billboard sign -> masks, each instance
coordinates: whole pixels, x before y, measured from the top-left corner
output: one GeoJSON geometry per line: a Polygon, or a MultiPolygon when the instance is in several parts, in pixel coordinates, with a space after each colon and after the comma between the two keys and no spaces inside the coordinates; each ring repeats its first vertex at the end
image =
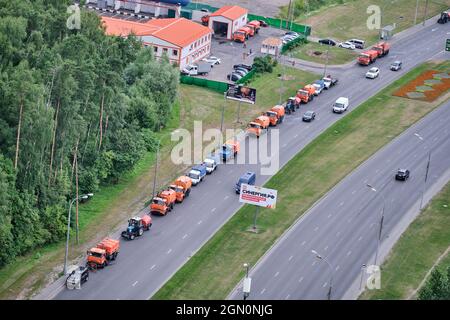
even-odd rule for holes
{"type": "Polygon", "coordinates": [[[276,207],[277,194],[277,190],[264,188],[256,186],[245,184],[241,184],[241,187],[239,200],[240,202],[273,209],[276,207]]]}
{"type": "Polygon", "coordinates": [[[449,51],[450,51],[450,39],[446,39],[446,49],[444,50],[449,51]]]}
{"type": "Polygon", "coordinates": [[[228,87],[226,95],[227,99],[235,100],[238,101],[251,104],[255,104],[256,100],[256,89],[248,87],[243,85],[235,84],[228,84],[228,87]]]}

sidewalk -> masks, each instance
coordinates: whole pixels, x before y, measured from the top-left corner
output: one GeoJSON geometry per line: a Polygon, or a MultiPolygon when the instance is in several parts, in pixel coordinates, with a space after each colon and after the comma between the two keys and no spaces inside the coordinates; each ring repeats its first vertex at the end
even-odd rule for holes
{"type": "MultiPolygon", "coordinates": [[[[284,59],[283,64],[292,66],[298,69],[315,72],[317,73],[319,71],[316,69],[324,69],[324,64],[317,63],[301,59],[294,58],[283,55],[284,59]],[[293,66],[292,62],[296,62],[293,66]]],[[[431,25],[436,23],[440,15],[437,15],[425,21],[425,25],[423,27],[422,23],[416,25],[402,31],[393,35],[393,36],[389,41],[392,45],[399,41],[431,25]]],[[[354,65],[354,61],[345,64],[337,65],[328,65],[326,69],[333,69],[342,71],[350,68],[354,65]]],[[[308,41],[317,42],[319,38],[313,37],[308,37],[308,41]]]]}

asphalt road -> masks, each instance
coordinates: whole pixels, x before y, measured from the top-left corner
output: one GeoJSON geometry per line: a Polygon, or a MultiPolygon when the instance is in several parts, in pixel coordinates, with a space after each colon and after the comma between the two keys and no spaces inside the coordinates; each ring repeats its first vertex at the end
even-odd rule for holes
{"type": "MultiPolygon", "coordinates": [[[[264,257],[250,273],[252,280],[252,294],[248,299],[327,299],[331,272],[325,261],[317,259],[311,251],[314,250],[327,259],[333,270],[333,284],[332,299],[342,299],[355,280],[361,278],[361,266],[374,264],[383,199],[386,203],[381,241],[388,241],[395,231],[396,226],[401,223],[403,216],[412,209],[418,212],[423,188],[427,161],[430,148],[432,153],[427,183],[424,189],[436,193],[441,188],[433,188],[442,177],[444,183],[450,179],[450,101],[448,101],[381,150],[343,180],[290,229],[264,257]],[[411,177],[406,182],[394,181],[394,175],[398,167],[407,168],[411,171],[411,177]],[[375,192],[365,186],[369,183],[375,188],[375,192]],[[419,140],[414,133],[421,135],[425,141],[419,140]]],[[[233,292],[232,299],[242,299],[242,293],[240,288],[233,292]]],[[[381,253],[386,254],[388,247],[381,253]]],[[[377,260],[379,265],[380,255],[377,260]]]]}
{"type": "MultiPolygon", "coordinates": [[[[219,166],[218,171],[194,188],[189,198],[183,203],[176,206],[174,211],[164,217],[155,217],[152,230],[140,238],[129,242],[121,240],[121,250],[116,263],[91,275],[90,280],[79,290],[63,290],[55,299],[148,299],[241,207],[233,188],[235,183],[241,174],[249,170],[257,171],[257,185],[263,185],[270,176],[260,176],[257,165],[236,165],[228,164],[219,166]]],[[[381,76],[374,80],[367,80],[363,77],[367,69],[356,65],[340,73],[330,70],[332,74],[340,79],[339,85],[323,94],[294,115],[287,116],[285,121],[280,127],[280,165],[282,166],[310,142],[333,123],[346,115],[336,115],[330,111],[333,102],[340,96],[350,97],[350,111],[419,63],[434,57],[443,50],[445,35],[449,26],[433,24],[415,34],[398,41],[392,49],[390,55],[378,61],[375,65],[381,68],[381,76]],[[312,124],[301,123],[301,114],[308,109],[316,110],[317,118],[312,124]],[[404,68],[398,72],[388,71],[388,66],[394,59],[403,59],[404,68]],[[414,55],[406,54],[415,51],[414,55]]],[[[242,108],[252,108],[244,104],[242,108]]],[[[142,213],[149,211],[145,209],[142,213]]]]}

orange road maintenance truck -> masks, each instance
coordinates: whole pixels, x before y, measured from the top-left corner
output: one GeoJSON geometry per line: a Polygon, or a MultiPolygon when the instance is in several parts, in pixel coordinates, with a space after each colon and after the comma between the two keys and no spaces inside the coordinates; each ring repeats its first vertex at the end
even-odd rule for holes
{"type": "Polygon", "coordinates": [[[300,102],[306,104],[314,98],[312,94],[311,95],[309,91],[306,90],[300,89],[297,92],[297,93],[296,97],[300,99],[300,102]]]}
{"type": "Polygon", "coordinates": [[[375,62],[378,57],[378,51],[374,50],[366,50],[359,55],[358,60],[357,60],[360,65],[366,65],[366,66],[375,62]]]}
{"type": "Polygon", "coordinates": [[[378,52],[378,57],[383,57],[389,54],[390,48],[390,44],[387,42],[384,41],[380,42],[371,48],[371,50],[374,50],[378,52]]]}
{"type": "Polygon", "coordinates": [[[270,121],[270,126],[276,126],[278,123],[278,117],[276,112],[271,110],[269,110],[265,112],[261,115],[268,117],[270,121]]]}
{"type": "Polygon", "coordinates": [[[168,189],[170,190],[165,190],[160,192],[157,196],[152,199],[152,203],[150,205],[150,210],[151,214],[154,214],[165,215],[173,209],[175,201],[176,201],[176,193],[174,190],[168,189]]]}
{"type": "Polygon", "coordinates": [[[282,124],[281,123],[283,122],[285,114],[285,110],[284,106],[280,105],[275,105],[271,110],[271,111],[276,112],[278,121],[278,123],[282,124]]]}
{"type": "Polygon", "coordinates": [[[243,27],[234,32],[233,36],[233,40],[237,42],[241,42],[243,43],[248,39],[250,35],[251,29],[247,27],[243,27]]]}
{"type": "Polygon", "coordinates": [[[318,93],[316,89],[313,85],[309,84],[307,85],[305,85],[303,89],[304,90],[308,91],[312,96],[318,96],[318,93]]]}
{"type": "Polygon", "coordinates": [[[181,176],[173,182],[169,187],[171,189],[176,192],[176,202],[181,203],[185,198],[189,196],[191,190],[192,182],[192,181],[189,177],[185,176],[181,176]]]}
{"type": "Polygon", "coordinates": [[[120,248],[120,244],[119,240],[115,240],[110,238],[106,238],[101,241],[97,246],[87,251],[87,260],[86,264],[89,269],[93,269],[102,268],[106,267],[110,262],[116,259],[120,248]]]}
{"type": "Polygon", "coordinates": [[[250,21],[247,25],[253,26],[255,31],[255,33],[259,33],[261,26],[261,25],[260,21],[256,20],[251,20],[253,21],[250,21]]]}
{"type": "Polygon", "coordinates": [[[259,116],[259,117],[254,120],[255,121],[250,122],[247,129],[247,133],[255,135],[259,139],[260,135],[267,131],[270,124],[270,119],[266,116],[259,116]]]}

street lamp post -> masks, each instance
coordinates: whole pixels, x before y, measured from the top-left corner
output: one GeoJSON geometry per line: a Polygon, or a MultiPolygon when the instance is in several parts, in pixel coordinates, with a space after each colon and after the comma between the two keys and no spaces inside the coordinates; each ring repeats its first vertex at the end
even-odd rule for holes
{"type": "MultiPolygon", "coordinates": [[[[431,158],[431,147],[427,144],[428,153],[428,157],[426,170],[424,179],[424,183],[422,187],[422,191],[420,205],[420,209],[422,209],[423,205],[423,200],[424,196],[425,188],[427,181],[430,166],[431,158]]],[[[422,141],[426,143],[426,141],[420,134],[416,133],[413,134],[422,141]]]]}
{"type": "MultiPolygon", "coordinates": [[[[375,260],[374,264],[377,265],[377,259],[378,257],[381,240],[382,231],[384,218],[386,201],[385,197],[381,192],[380,194],[382,197],[383,201],[383,205],[381,213],[380,224],[380,225],[377,242],[377,247],[376,251],[375,260]]],[[[367,187],[371,189],[373,192],[377,192],[377,189],[376,189],[372,186],[369,184],[367,184],[367,187]]]]}
{"type": "Polygon", "coordinates": [[[74,198],[71,202],[69,206],[68,217],[67,225],[66,244],[65,252],[64,269],[64,274],[67,274],[67,266],[68,254],[68,250],[70,235],[70,228],[71,212],[72,206],[74,202],[80,200],[78,199],[82,199],[85,200],[94,195],[93,193],[87,193],[89,194],[82,195],[77,198],[74,198]]]}
{"type": "Polygon", "coordinates": [[[315,256],[317,259],[322,260],[327,264],[330,270],[330,275],[329,288],[327,296],[328,300],[331,300],[333,284],[333,274],[334,268],[328,260],[317,252],[318,251],[312,250],[311,251],[315,256]]]}

